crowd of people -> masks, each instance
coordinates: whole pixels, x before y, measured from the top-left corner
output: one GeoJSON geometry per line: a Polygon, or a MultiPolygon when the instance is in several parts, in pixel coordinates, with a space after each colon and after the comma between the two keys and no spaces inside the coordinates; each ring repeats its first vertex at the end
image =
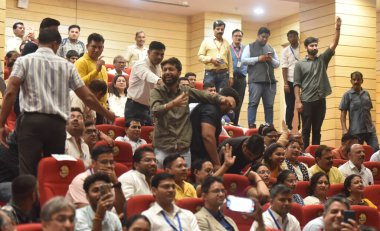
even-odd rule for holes
{"type": "Polygon", "coordinates": [[[294,202],[301,206],[324,205],[324,213],[304,226],[303,230],[347,231],[365,230],[355,218],[343,219],[343,213],[353,205],[359,205],[377,208],[374,202],[364,197],[364,188],[375,184],[373,174],[364,164],[365,157],[364,142],[372,148],[371,161],[379,161],[380,155],[376,133],[370,114],[372,103],[368,92],[362,88],[363,76],[358,70],[350,74],[352,88],[345,93],[340,104],[342,133],[342,146],[334,149],[320,144],[322,124],[326,113],[326,98],[332,91],[327,73],[328,65],[339,43],[341,19],[336,17],[333,41],[323,53],[318,54],[318,39],[314,37],[305,38],[304,45],[308,55],[301,59],[298,32],[291,29],[287,34],[289,44],[279,57],[273,47],[269,45],[270,31],[266,26],[258,29],[256,41],[243,46],[243,30],[233,29],[231,45],[223,36],[226,25],[221,19],[213,23],[214,37],[205,39],[200,45],[198,58],[204,65],[203,89],[197,89],[196,74],[189,72],[183,75],[181,61],[174,57],[164,59],[166,45],[159,41],[153,41],[145,47],[146,35],[142,30],[135,33],[135,45],[128,46],[125,56],[117,55],[113,60],[112,68],[108,70],[102,56],[105,40],[101,34],[93,33],[88,36],[86,44],[79,40],[80,25],[68,26],[68,37],[62,39],[58,29],[60,21],[47,17],[41,21],[38,39],[32,31],[25,35],[25,25],[17,21],[13,27],[14,37],[7,41],[4,75],[0,84],[3,100],[0,117],[0,198],[5,204],[0,211],[0,230],[14,230],[16,224],[41,223],[43,230],[104,230],[158,230],[239,230],[239,223],[224,214],[224,204],[227,199],[227,190],[223,179],[226,174],[235,174],[248,179],[250,186],[240,196],[252,200],[252,211],[240,214],[253,220],[250,230],[301,230],[300,221],[290,213],[294,202]],[[83,162],[86,170],[75,177],[69,186],[66,195],[57,195],[39,208],[39,187],[36,179],[39,160],[52,154],[67,154],[83,162]],[[273,110],[277,83],[274,69],[282,66],[286,107],[286,114],[281,133],[273,125],[273,110]],[[238,127],[240,114],[247,84],[249,93],[248,114],[248,129],[255,132],[250,136],[229,137],[223,125],[227,123],[238,127]],[[120,174],[115,171],[116,160],[113,147],[116,141],[128,143],[133,151],[131,169],[120,174]],[[129,200],[137,195],[153,195],[154,203],[142,213],[127,218],[129,200]],[[117,137],[112,137],[96,128],[100,124],[113,124],[116,118],[123,118],[125,134],[117,137]],[[186,198],[202,198],[204,206],[194,213],[175,204],[186,198]],[[262,98],[266,120],[259,126],[256,120],[257,108],[262,98]],[[295,108],[302,123],[302,133],[292,133],[295,108]],[[153,126],[152,144],[141,136],[143,126],[153,126]],[[295,189],[300,181],[309,183],[307,196],[300,195],[295,189]],[[342,192],[330,197],[328,191],[332,184],[342,184],[342,192]],[[311,145],[319,145],[312,154],[304,152],[310,144],[310,131],[312,135],[311,145]],[[334,159],[345,161],[339,168],[334,166],[334,159]],[[312,159],[315,164],[303,163],[301,157],[312,159]],[[350,126],[345,125],[348,111],[350,126]]]}

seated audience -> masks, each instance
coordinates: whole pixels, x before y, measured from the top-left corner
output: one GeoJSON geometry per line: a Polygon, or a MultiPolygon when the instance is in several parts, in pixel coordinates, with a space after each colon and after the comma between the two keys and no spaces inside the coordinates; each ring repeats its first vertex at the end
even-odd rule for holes
{"type": "Polygon", "coordinates": [[[176,195],[176,187],[175,176],[171,174],[165,173],[159,173],[153,177],[151,184],[152,193],[155,199],[155,202],[152,207],[141,213],[148,218],[151,224],[151,230],[158,231],[178,230],[189,231],[200,231],[197,222],[196,218],[193,213],[187,210],[177,207],[174,202],[176,195]]]}
{"type": "Polygon", "coordinates": [[[109,74],[112,74],[116,76],[117,75],[127,76],[128,74],[124,72],[124,70],[126,66],[126,61],[124,57],[120,55],[118,55],[113,59],[113,63],[114,69],[108,71],[109,74]]]}
{"type": "Polygon", "coordinates": [[[196,198],[197,196],[195,188],[189,183],[185,181],[187,178],[187,171],[188,167],[183,156],[182,158],[182,156],[178,154],[177,155],[173,155],[167,156],[164,160],[163,164],[165,172],[166,172],[173,175],[175,180],[175,199],[176,201],[185,198],[196,198]]]}
{"type": "Polygon", "coordinates": [[[304,200],[304,204],[306,205],[323,204],[326,202],[327,198],[327,193],[329,189],[330,185],[329,178],[327,174],[322,172],[318,172],[312,176],[310,180],[310,185],[308,191],[309,196],[307,196],[304,200]]]}
{"type": "Polygon", "coordinates": [[[66,129],[65,153],[78,159],[82,160],[87,170],[91,163],[91,158],[89,148],[82,138],[84,130],[83,113],[79,108],[71,108],[70,116],[67,122],[66,129]]]}
{"type": "Polygon", "coordinates": [[[219,143],[218,151],[222,165],[224,162],[224,154],[223,147],[228,143],[232,148],[232,155],[236,157],[234,164],[230,167],[226,173],[242,174],[243,169],[248,165],[250,165],[262,158],[264,150],[264,143],[263,138],[259,135],[253,135],[249,137],[245,136],[225,139],[220,145],[219,143]]]}
{"type": "Polygon", "coordinates": [[[282,170],[281,166],[284,161],[285,157],[284,158],[285,152],[284,148],[281,144],[274,143],[269,146],[268,145],[266,149],[263,156],[263,163],[268,167],[271,172],[271,177],[272,177],[276,178],[278,175],[282,170]]]}
{"type": "Polygon", "coordinates": [[[80,231],[84,230],[101,231],[105,230],[120,231],[122,230],[122,226],[119,218],[117,215],[110,211],[113,207],[114,201],[114,196],[111,190],[111,179],[107,174],[103,173],[96,173],[89,176],[84,180],[83,187],[89,202],[87,206],[77,209],[75,218],[76,218],[75,230],[80,231]]]}
{"type": "Polygon", "coordinates": [[[185,86],[189,87],[190,83],[189,85],[189,80],[188,79],[184,77],[181,77],[177,80],[179,81],[179,85],[181,86],[185,86]]]}
{"type": "Polygon", "coordinates": [[[203,89],[204,91],[209,93],[210,94],[215,94],[217,93],[216,90],[215,84],[211,82],[207,82],[203,84],[203,89]]]}
{"type": "Polygon", "coordinates": [[[353,231],[359,231],[359,226],[355,220],[349,219],[347,223],[343,221],[343,212],[346,210],[350,210],[350,205],[346,199],[342,197],[338,196],[334,196],[329,198],[324,205],[324,210],[323,215],[312,220],[307,223],[303,230],[304,231],[338,231],[342,230],[353,231]]]}
{"type": "Polygon", "coordinates": [[[341,139],[341,146],[338,148],[333,149],[332,152],[335,159],[341,159],[348,160],[348,154],[351,146],[358,143],[358,139],[357,137],[350,134],[351,133],[347,133],[343,135],[341,139]]]}
{"type": "Polygon", "coordinates": [[[257,173],[263,181],[269,190],[272,186],[271,179],[271,172],[267,166],[261,163],[256,163],[251,166],[251,170],[257,173]]]}
{"type": "Polygon", "coordinates": [[[297,180],[302,181],[309,181],[309,174],[307,165],[303,163],[298,161],[298,156],[300,156],[301,152],[301,147],[297,140],[293,139],[290,139],[286,147],[285,152],[285,160],[282,165],[282,169],[288,169],[295,174],[297,180]]]}
{"type": "Polygon", "coordinates": [[[126,221],[126,231],[149,231],[151,230],[151,226],[150,222],[146,216],[139,214],[133,216],[126,221]]]}
{"type": "Polygon", "coordinates": [[[370,162],[380,162],[380,150],[372,154],[370,158],[370,162]]]}
{"type": "Polygon", "coordinates": [[[141,122],[137,119],[132,119],[128,121],[126,121],[126,125],[125,130],[126,135],[123,137],[120,136],[115,139],[115,141],[127,142],[130,144],[131,144],[133,152],[140,146],[147,143],[144,139],[141,138],[141,122]]]}
{"type": "Polygon", "coordinates": [[[4,75],[4,80],[7,80],[10,76],[11,72],[12,74],[13,67],[18,57],[19,59],[20,55],[17,51],[9,51],[8,53],[7,51],[5,58],[4,75]]]}
{"type": "Polygon", "coordinates": [[[311,176],[318,172],[323,172],[325,173],[329,176],[330,184],[344,183],[344,177],[340,171],[339,170],[339,169],[333,166],[333,155],[330,148],[324,145],[321,145],[316,149],[315,154],[315,158],[316,164],[314,165],[309,169],[311,176]]]}
{"type": "Polygon", "coordinates": [[[101,146],[94,148],[91,154],[92,162],[90,168],[84,172],[77,175],[69,186],[66,196],[66,199],[75,204],[77,208],[80,208],[88,205],[89,203],[84,190],[83,187],[84,180],[89,176],[95,173],[101,172],[107,174],[110,178],[113,184],[115,199],[115,203],[114,203],[116,211],[119,214],[123,212],[125,200],[121,187],[121,183],[119,182],[115,173],[114,164],[114,155],[111,148],[107,146],[101,146]]]}
{"type": "Polygon", "coordinates": [[[93,121],[85,121],[84,125],[85,127],[82,137],[85,143],[88,145],[90,151],[91,153],[96,144],[99,140],[100,133],[99,130],[96,129],[95,122],[93,121]]]}
{"type": "Polygon", "coordinates": [[[150,184],[152,177],[156,174],[157,170],[157,160],[154,153],[152,148],[147,147],[138,148],[134,153],[133,158],[133,169],[121,175],[118,179],[121,183],[123,192],[126,200],[135,195],[142,195],[151,194],[150,184]]]}
{"type": "Polygon", "coordinates": [[[194,88],[195,88],[196,76],[196,74],[192,72],[188,72],[185,74],[185,78],[187,78],[189,82],[189,87],[194,88]]]}
{"type": "Polygon", "coordinates": [[[361,176],[363,180],[364,186],[373,185],[374,183],[373,175],[370,169],[367,168],[363,165],[365,157],[364,147],[360,144],[354,144],[350,147],[348,155],[349,161],[339,167],[339,169],[344,176],[347,177],[352,174],[356,174],[361,176]]]}
{"type": "Polygon", "coordinates": [[[2,207],[1,210],[7,214],[11,218],[12,222],[17,225],[22,224],[37,222],[40,214],[36,214],[36,207],[38,207],[39,200],[39,196],[37,183],[37,179],[32,175],[20,175],[13,180],[12,185],[12,197],[9,203],[2,207]]]}
{"type": "Polygon", "coordinates": [[[250,170],[246,174],[250,182],[251,187],[247,190],[247,197],[252,199],[254,200],[258,200],[261,204],[265,204],[268,201],[269,197],[269,190],[267,186],[259,174],[255,172],[250,170]]]}
{"type": "Polygon", "coordinates": [[[356,174],[352,174],[347,177],[344,182],[344,187],[343,191],[348,200],[351,206],[352,205],[362,205],[372,207],[377,209],[377,205],[376,207],[369,199],[365,198],[363,198],[364,188],[365,187],[361,176],[356,174]]]}
{"type": "Polygon", "coordinates": [[[127,99],[127,90],[128,86],[127,79],[122,75],[117,75],[119,76],[115,76],[113,80],[109,90],[110,94],[108,99],[108,103],[110,111],[114,112],[117,117],[124,117],[124,112],[125,106],[127,99]]]}
{"type": "Polygon", "coordinates": [[[277,131],[274,127],[273,125],[265,124],[261,124],[258,130],[258,132],[264,139],[264,143],[266,148],[272,144],[277,142],[279,136],[278,135],[277,131]]]}
{"type": "MultiPolygon", "coordinates": [[[[270,194],[271,199],[270,206],[263,214],[263,219],[266,228],[281,230],[301,231],[299,220],[298,222],[297,218],[290,214],[291,209],[292,197],[292,190],[288,187],[284,185],[280,184],[272,187],[270,194]]],[[[258,227],[258,222],[254,221],[251,227],[251,231],[255,231],[258,227]]]]}
{"type": "MultiPolygon", "coordinates": [[[[297,182],[298,181],[295,174],[292,171],[288,170],[284,170],[280,172],[277,178],[276,186],[278,184],[282,184],[290,188],[291,188],[292,192],[294,192],[297,182]]],[[[303,198],[298,194],[292,194],[292,196],[293,202],[297,203],[303,206],[304,204],[303,198]]]]}
{"type": "Polygon", "coordinates": [[[16,227],[14,222],[13,222],[9,216],[2,211],[0,211],[0,231],[16,231],[16,227]]]}
{"type": "Polygon", "coordinates": [[[224,187],[223,180],[220,178],[211,176],[206,178],[202,184],[202,198],[204,202],[204,207],[201,208],[195,215],[197,219],[200,230],[204,231],[219,230],[238,230],[236,223],[229,217],[224,215],[221,211],[223,205],[226,198],[226,191],[224,187]]]}
{"type": "Polygon", "coordinates": [[[43,231],[56,231],[61,230],[70,231],[74,231],[75,225],[75,206],[64,198],[59,196],[60,197],[55,197],[46,202],[42,208],[40,217],[41,219],[42,227],[43,231]]]}
{"type": "Polygon", "coordinates": [[[74,64],[75,63],[78,58],[79,60],[79,55],[77,51],[73,50],[69,50],[66,54],[66,59],[70,62],[74,64]]]}

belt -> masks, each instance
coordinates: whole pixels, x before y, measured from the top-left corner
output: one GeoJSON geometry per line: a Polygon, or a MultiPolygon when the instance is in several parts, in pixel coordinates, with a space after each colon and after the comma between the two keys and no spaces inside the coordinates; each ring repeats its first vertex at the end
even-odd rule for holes
{"type": "Polygon", "coordinates": [[[219,73],[228,72],[228,69],[213,69],[209,70],[204,70],[207,72],[219,73]]]}

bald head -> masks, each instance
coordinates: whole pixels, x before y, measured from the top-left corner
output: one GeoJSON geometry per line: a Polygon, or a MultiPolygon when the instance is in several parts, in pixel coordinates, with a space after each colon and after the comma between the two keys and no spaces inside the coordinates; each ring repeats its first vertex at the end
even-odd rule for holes
{"type": "Polygon", "coordinates": [[[357,167],[360,168],[360,167],[363,163],[365,158],[365,154],[363,146],[360,144],[353,144],[350,148],[348,156],[350,161],[357,167]]]}

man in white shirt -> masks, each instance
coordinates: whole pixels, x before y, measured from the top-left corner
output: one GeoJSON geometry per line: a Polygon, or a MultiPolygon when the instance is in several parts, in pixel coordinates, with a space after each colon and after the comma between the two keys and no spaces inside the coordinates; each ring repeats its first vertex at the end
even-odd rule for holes
{"type": "Polygon", "coordinates": [[[189,231],[200,231],[195,215],[191,212],[187,210],[177,207],[174,203],[175,193],[176,195],[174,176],[170,174],[166,173],[161,173],[154,176],[151,183],[153,196],[154,196],[156,201],[152,207],[142,213],[144,215],[148,218],[151,224],[151,230],[158,231],[176,230],[189,231]]]}
{"type": "Polygon", "coordinates": [[[126,134],[124,137],[120,136],[115,139],[115,141],[127,142],[132,145],[133,154],[135,151],[139,146],[147,143],[144,139],[140,138],[141,134],[141,123],[139,120],[135,119],[131,119],[131,120],[126,122],[126,126],[125,130],[126,134]]]}
{"type": "Polygon", "coordinates": [[[282,72],[284,84],[284,88],[286,107],[286,113],[285,120],[289,130],[292,130],[292,124],[294,113],[294,106],[295,100],[294,89],[293,85],[294,79],[293,77],[295,64],[299,59],[299,41],[298,32],[294,30],[290,30],[287,34],[287,38],[290,44],[283,50],[282,55],[281,64],[282,62],[282,72]]]}
{"type": "Polygon", "coordinates": [[[143,147],[138,149],[134,152],[133,159],[133,169],[123,174],[119,178],[119,180],[122,184],[122,188],[125,198],[128,199],[135,195],[143,195],[152,194],[150,187],[150,182],[153,176],[156,175],[157,169],[157,160],[153,151],[150,147],[143,147]]]}
{"type": "Polygon", "coordinates": [[[339,169],[345,177],[348,177],[349,175],[356,174],[361,176],[363,181],[364,186],[373,185],[374,181],[373,176],[371,170],[370,170],[363,165],[365,156],[364,147],[360,144],[353,144],[350,148],[348,155],[349,159],[349,161],[339,167],[339,169]]]}
{"type": "Polygon", "coordinates": [[[120,75],[127,76],[127,73],[124,72],[124,69],[126,65],[126,61],[124,57],[120,55],[119,55],[114,58],[113,63],[114,69],[108,71],[109,74],[112,74],[116,76],[116,75],[120,75]]]}
{"type": "MultiPolygon", "coordinates": [[[[288,187],[284,185],[280,184],[275,186],[271,189],[270,194],[271,199],[270,206],[263,214],[263,218],[265,226],[265,228],[269,228],[273,229],[282,230],[301,231],[300,224],[296,217],[290,214],[292,201],[292,190],[288,187]]],[[[255,231],[258,225],[256,221],[252,225],[250,230],[255,231]]]]}
{"type": "Polygon", "coordinates": [[[132,68],[132,67],[136,61],[139,61],[144,59],[146,58],[148,49],[144,46],[146,38],[145,32],[143,31],[138,31],[137,33],[136,31],[135,38],[136,44],[134,45],[132,45],[127,48],[126,59],[126,66],[132,68]]]}
{"type": "Polygon", "coordinates": [[[68,154],[83,161],[86,169],[90,166],[91,162],[91,158],[88,145],[84,141],[81,137],[83,133],[84,129],[84,120],[82,111],[78,108],[73,108],[72,106],[70,116],[67,123],[66,130],[65,154],[68,154]]]}
{"type": "Polygon", "coordinates": [[[25,28],[23,23],[21,22],[17,22],[13,24],[13,29],[14,37],[10,38],[6,43],[6,53],[10,51],[16,51],[19,53],[20,53],[20,49],[19,49],[22,42],[22,41],[32,39],[34,39],[34,33],[29,33],[24,39],[25,32],[25,28]]]}

